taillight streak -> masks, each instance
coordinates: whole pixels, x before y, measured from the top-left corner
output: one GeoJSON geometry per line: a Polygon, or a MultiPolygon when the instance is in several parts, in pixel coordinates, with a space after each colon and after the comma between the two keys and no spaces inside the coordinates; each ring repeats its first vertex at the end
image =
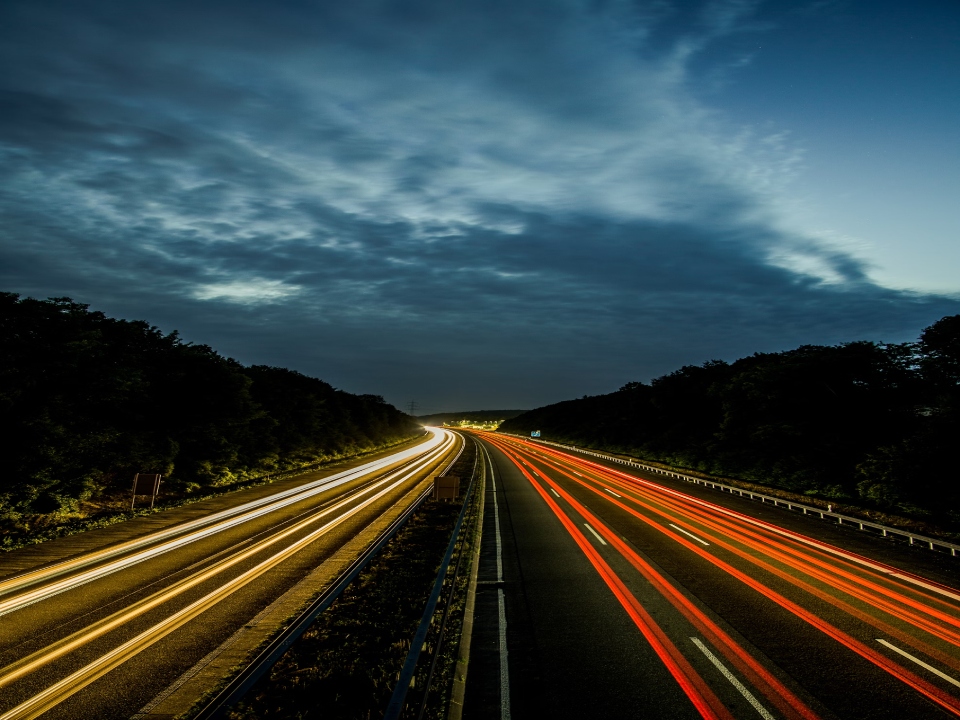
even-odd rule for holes
{"type": "MultiPolygon", "coordinates": [[[[960,702],[931,683],[926,681],[827,622],[739,570],[685,539],[671,534],[672,539],[767,598],[870,662],[897,678],[952,714],[960,716],[960,702]]],[[[663,534],[668,532],[665,528],[622,503],[563,472],[567,477],[629,513],[663,534]]],[[[532,483],[532,478],[520,468],[532,483]]],[[[645,505],[638,500],[633,500],[639,504],[645,505]]],[[[541,494],[547,497],[541,489],[541,494]]]]}
{"type": "MultiPolygon", "coordinates": [[[[738,669],[774,705],[788,717],[816,720],[818,716],[688,599],[674,586],[627,545],[600,520],[559,486],[547,477],[543,477],[553,491],[569,503],[573,509],[588,522],[664,597],[738,669]]],[[[500,449],[512,459],[513,453],[502,447],[500,449]]],[[[538,485],[534,483],[541,495],[545,495],[538,485]]]]}
{"type": "Polygon", "coordinates": [[[571,519],[565,515],[557,504],[518,462],[517,467],[542,497],[620,603],[646,640],[704,719],[712,720],[734,720],[732,715],[652,618],[626,587],[622,581],[604,560],[571,519]]]}
{"type": "MultiPolygon", "coordinates": [[[[921,630],[956,646],[960,643],[960,634],[938,626],[928,620],[869,595],[838,579],[785,557],[771,546],[771,539],[761,537],[732,525],[727,521],[705,517],[673,500],[668,500],[658,496],[653,499],[677,513],[697,515],[696,519],[699,524],[726,535],[733,535],[738,542],[762,554],[766,554],[787,566],[816,579],[921,630]],[[745,534],[762,541],[756,544],[745,538],[745,534]],[[719,529],[715,523],[720,523],[723,527],[719,529]]],[[[959,671],[960,663],[955,658],[828,593],[716,537],[712,537],[714,544],[835,607],[959,671]]],[[[698,528],[639,499],[631,497],[632,502],[662,517],[674,520],[689,529],[698,528]]],[[[560,467],[543,460],[570,479],[606,499],[596,488],[572,477],[560,467]]],[[[644,489],[633,487],[617,478],[606,476],[603,480],[615,482],[621,488],[643,493],[644,489]]],[[[918,604],[888,590],[884,595],[914,607],[918,604]]],[[[928,615],[939,618],[948,617],[933,608],[926,610],[928,615]]],[[[611,501],[629,511],[625,505],[611,501]]],[[[820,563],[810,563],[818,567],[820,563]]]]}

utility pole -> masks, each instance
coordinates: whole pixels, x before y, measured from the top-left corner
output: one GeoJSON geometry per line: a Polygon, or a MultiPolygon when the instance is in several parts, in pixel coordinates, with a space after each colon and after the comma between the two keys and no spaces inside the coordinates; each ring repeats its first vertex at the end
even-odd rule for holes
{"type": "Polygon", "coordinates": [[[412,399],[407,405],[408,411],[408,415],[415,416],[420,407],[419,403],[412,399]]]}

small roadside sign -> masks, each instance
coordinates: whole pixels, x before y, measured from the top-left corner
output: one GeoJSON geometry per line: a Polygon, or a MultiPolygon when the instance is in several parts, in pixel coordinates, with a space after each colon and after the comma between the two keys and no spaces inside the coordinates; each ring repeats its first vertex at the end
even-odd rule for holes
{"type": "Polygon", "coordinates": [[[162,478],[162,474],[156,473],[137,473],[134,478],[133,485],[133,495],[131,503],[131,510],[134,509],[135,502],[137,495],[149,495],[151,498],[150,507],[152,508],[159,490],[159,486],[162,478]]]}
{"type": "Polygon", "coordinates": [[[460,479],[454,475],[441,475],[434,478],[434,499],[447,499],[454,500],[458,499],[460,479]]]}

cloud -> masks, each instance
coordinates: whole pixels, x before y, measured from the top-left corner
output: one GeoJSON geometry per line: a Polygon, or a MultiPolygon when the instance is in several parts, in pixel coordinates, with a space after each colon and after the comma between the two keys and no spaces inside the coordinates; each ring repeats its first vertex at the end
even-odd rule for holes
{"type": "Polygon", "coordinates": [[[302,288],[295,286],[290,286],[276,280],[249,279],[250,280],[198,285],[193,292],[193,296],[200,300],[222,299],[243,304],[253,303],[272,302],[298,294],[302,288]]]}
{"type": "Polygon", "coordinates": [[[246,361],[282,363],[399,402],[411,391],[433,403],[531,405],[671,370],[672,364],[814,341],[836,341],[882,332],[904,335],[957,306],[949,299],[890,291],[868,282],[864,261],[790,228],[781,211],[803,156],[784,134],[764,136],[730,124],[691,91],[694,60],[720,37],[764,30],[753,18],[754,2],[711,2],[686,15],[680,5],[576,2],[354,3],[59,3],[8,3],[0,18],[0,219],[0,278],[7,289],[42,295],[70,294],[116,313],[171,325],[246,361]]]}

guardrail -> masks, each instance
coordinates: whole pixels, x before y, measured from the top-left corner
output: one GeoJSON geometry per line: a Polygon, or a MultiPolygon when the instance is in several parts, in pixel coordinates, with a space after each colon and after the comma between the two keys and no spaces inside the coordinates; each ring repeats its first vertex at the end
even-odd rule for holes
{"type": "Polygon", "coordinates": [[[956,557],[960,549],[959,545],[915,533],[819,508],[739,488],[714,481],[687,475],[671,470],[667,470],[632,460],[617,457],[594,451],[536,438],[530,438],[510,433],[502,433],[522,439],[566,449],[673,478],[679,479],[755,500],[790,510],[798,510],[807,515],[818,515],[820,519],[835,519],[839,525],[855,525],[861,530],[878,530],[883,537],[899,537],[907,539],[910,545],[921,545],[932,550],[949,551],[950,555],[956,557]]]}
{"type": "MultiPolygon", "coordinates": [[[[436,608],[444,585],[449,581],[449,590],[443,607],[441,619],[429,670],[423,686],[424,690],[417,715],[418,720],[423,718],[440,649],[442,645],[452,599],[463,558],[463,549],[460,532],[470,505],[479,467],[479,442],[473,441],[478,448],[469,486],[464,496],[464,500],[427,603],[384,716],[384,720],[398,720],[404,710],[407,693],[411,685],[421,653],[426,646],[427,634],[434,623],[436,608]],[[450,565],[458,543],[461,547],[451,578],[448,577],[450,565]]],[[[482,522],[482,517],[477,517],[476,522],[482,522]]],[[[456,460],[447,467],[452,467],[456,460]]]]}

